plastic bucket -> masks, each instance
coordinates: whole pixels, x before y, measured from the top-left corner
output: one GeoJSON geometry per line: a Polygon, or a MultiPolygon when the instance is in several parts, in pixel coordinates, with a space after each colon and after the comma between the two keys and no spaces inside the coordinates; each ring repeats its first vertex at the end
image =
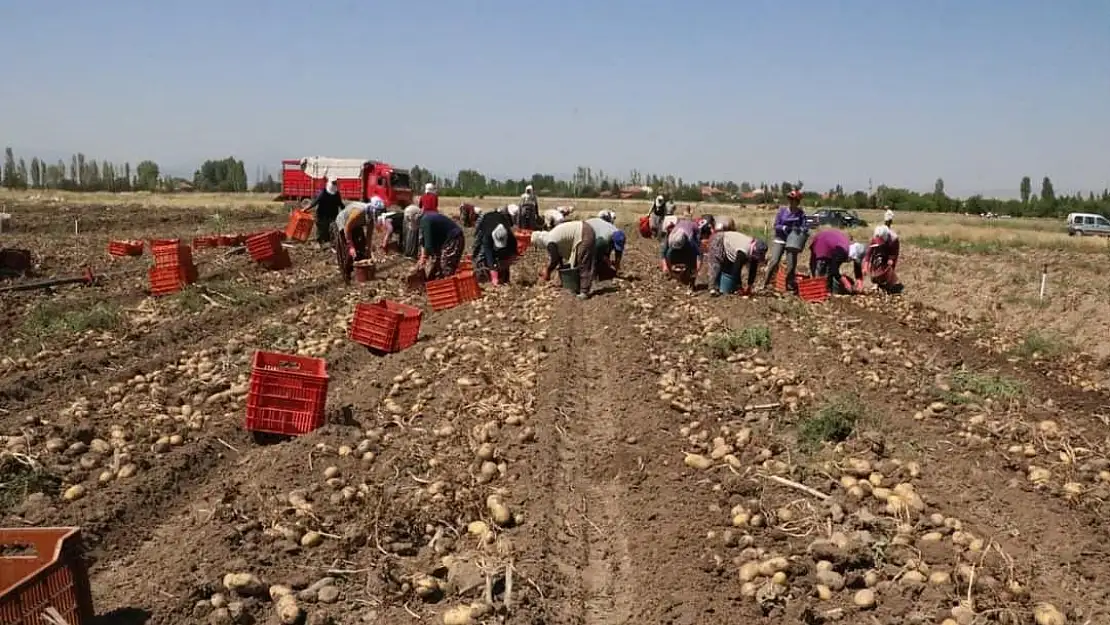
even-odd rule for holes
{"type": "Polygon", "coordinates": [[[354,264],[354,274],[356,282],[360,283],[364,283],[372,280],[375,274],[375,269],[374,265],[368,264],[354,264]]]}
{"type": "Polygon", "coordinates": [[[793,230],[788,235],[785,244],[785,249],[789,251],[796,252],[800,251],[803,249],[808,238],[808,233],[803,231],[793,230]]]}
{"type": "Polygon", "coordinates": [[[719,289],[722,294],[730,294],[735,292],[739,283],[730,273],[722,272],[719,279],[719,289]]]}
{"type": "Polygon", "coordinates": [[[578,268],[567,268],[559,270],[559,275],[562,287],[575,294],[580,293],[580,278],[578,268]]]}

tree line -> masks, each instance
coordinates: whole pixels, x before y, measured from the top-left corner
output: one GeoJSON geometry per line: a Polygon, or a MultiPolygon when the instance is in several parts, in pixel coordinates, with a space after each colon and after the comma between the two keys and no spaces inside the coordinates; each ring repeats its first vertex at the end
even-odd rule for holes
{"type": "Polygon", "coordinates": [[[73,153],[68,164],[62,158],[52,163],[34,156],[29,162],[22,157],[17,159],[11,147],[5,148],[4,165],[0,170],[0,186],[11,189],[53,189],[71,191],[106,192],[124,192],[135,191],[168,192],[202,191],[209,192],[244,192],[250,190],[243,161],[232,157],[216,160],[207,160],[196,170],[192,180],[164,173],[156,162],[149,160],[140,161],[133,168],[130,162],[116,163],[105,160],[90,159],[83,153],[73,153]]]}
{"type": "MultiPolygon", "coordinates": [[[[804,188],[803,180],[774,182],[690,181],[671,175],[646,174],[634,169],[622,177],[580,165],[568,179],[548,174],[535,174],[527,178],[498,180],[473,169],[462,169],[453,178],[440,176],[416,164],[409,170],[412,187],[418,194],[428,181],[436,184],[441,195],[458,197],[517,196],[530,184],[540,196],[561,197],[646,199],[659,193],[681,203],[711,202],[715,203],[760,204],[782,202],[789,191],[802,190],[805,206],[857,209],[889,207],[897,211],[950,212],[1038,217],[1059,217],[1071,212],[1099,213],[1110,217],[1110,189],[1096,193],[1057,194],[1048,175],[1041,179],[1039,192],[1034,193],[1032,179],[1027,175],[1020,180],[1018,199],[998,199],[977,195],[957,199],[946,194],[944,180],[937,178],[932,192],[921,192],[879,184],[875,189],[847,191],[839,184],[823,193],[804,188]]],[[[249,185],[243,161],[231,157],[203,162],[191,180],[164,174],[157,163],[146,159],[133,166],[86,158],[82,153],[73,154],[68,165],[63,159],[51,164],[34,156],[29,163],[7,148],[0,176],[0,185],[9,188],[56,189],[76,191],[231,192],[251,191],[278,194],[282,184],[271,175],[260,171],[253,186],[249,185]]]]}

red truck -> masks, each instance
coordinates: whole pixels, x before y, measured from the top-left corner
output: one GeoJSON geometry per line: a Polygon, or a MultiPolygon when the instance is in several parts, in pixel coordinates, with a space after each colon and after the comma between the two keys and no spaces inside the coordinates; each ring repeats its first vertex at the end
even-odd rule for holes
{"type": "Polygon", "coordinates": [[[325,186],[328,178],[335,178],[342,197],[346,200],[368,201],[374,196],[378,196],[389,206],[407,206],[412,202],[413,196],[408,171],[396,168],[390,164],[371,160],[316,157],[282,160],[282,192],[276,201],[300,202],[307,198],[314,198],[325,186]]]}

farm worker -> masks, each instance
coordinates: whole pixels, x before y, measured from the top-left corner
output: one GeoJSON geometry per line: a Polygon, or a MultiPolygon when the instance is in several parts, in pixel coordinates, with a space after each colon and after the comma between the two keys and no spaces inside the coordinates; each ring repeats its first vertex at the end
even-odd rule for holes
{"type": "Polygon", "coordinates": [[[709,238],[710,235],[715,231],[717,222],[715,217],[712,215],[704,215],[695,223],[697,223],[699,230],[703,239],[709,238]]]}
{"type": "Polygon", "coordinates": [[[514,226],[519,225],[519,220],[520,206],[516,204],[510,204],[505,207],[506,211],[509,215],[513,222],[514,226]]]}
{"type": "Polygon", "coordinates": [[[889,208],[887,208],[884,214],[884,225],[891,228],[894,218],[894,212],[889,208]]]}
{"type": "Polygon", "coordinates": [[[495,277],[491,272],[491,278],[497,284],[508,283],[510,262],[517,253],[517,240],[512,234],[512,223],[508,216],[498,211],[491,211],[480,216],[476,223],[472,254],[476,267],[481,271],[497,272],[495,277]]]}
{"type": "Polygon", "coordinates": [[[545,232],[533,232],[533,243],[540,243],[546,248],[548,255],[548,264],[540,273],[541,280],[547,282],[553,272],[565,264],[579,272],[579,299],[588,298],[594,275],[594,265],[596,249],[596,238],[594,230],[586,221],[568,221],[555,226],[552,230],[545,232]]]}
{"type": "Polygon", "coordinates": [[[808,235],[808,229],[805,212],[801,204],[802,195],[799,190],[791,190],[788,195],[789,205],[780,208],[775,218],[774,225],[774,236],[767,275],[762,288],[767,289],[775,278],[780,263],[785,252],[787,261],[786,270],[786,285],[788,290],[796,291],[797,287],[795,275],[799,250],[787,250],[787,241],[791,234],[797,233],[804,237],[808,235]]]}
{"type": "Polygon", "coordinates": [[[849,249],[849,258],[853,263],[856,270],[855,275],[855,279],[852,285],[852,293],[861,293],[863,289],[863,276],[864,258],[866,254],[867,246],[859,242],[853,242],[849,249]]]}
{"type": "Polygon", "coordinates": [[[382,212],[377,218],[377,222],[382,232],[380,252],[386,253],[395,236],[399,248],[403,247],[403,222],[404,216],[402,211],[398,210],[382,212]]]}
{"type": "Polygon", "coordinates": [[[695,221],[682,219],[677,221],[667,234],[662,247],[662,264],[664,272],[670,272],[674,266],[682,265],[684,268],[679,281],[689,285],[692,291],[701,256],[700,245],[700,238],[695,221]]]}
{"type": "MultiPolygon", "coordinates": [[[[840,275],[840,266],[851,259],[850,252],[852,241],[849,235],[844,231],[834,228],[829,228],[819,232],[814,236],[810,246],[810,274],[815,277],[822,276],[827,277],[827,285],[829,292],[851,293],[855,288],[855,283],[840,275]]],[[[857,281],[862,279],[862,265],[855,263],[855,277],[857,281]]]]}
{"type": "Polygon", "coordinates": [[[613,210],[600,210],[597,217],[611,224],[615,223],[616,214],[613,210]]]}
{"type": "Polygon", "coordinates": [[[540,218],[539,206],[538,201],[531,185],[528,185],[521,197],[520,206],[520,212],[518,220],[518,225],[523,228],[533,230],[539,230],[542,226],[542,221],[540,218]]]}
{"type": "Polygon", "coordinates": [[[476,219],[475,207],[469,203],[464,203],[459,205],[459,213],[460,221],[464,227],[471,227],[474,223],[476,219]]]}
{"type": "Polygon", "coordinates": [[[667,209],[665,199],[663,195],[658,195],[655,199],[649,211],[649,217],[652,231],[656,237],[661,237],[663,233],[663,221],[667,214],[667,209]]]}
{"type": "Polygon", "coordinates": [[[420,219],[420,233],[422,241],[422,252],[416,268],[424,270],[430,257],[433,264],[428,272],[428,279],[435,279],[447,277],[455,275],[464,250],[464,236],[462,228],[447,216],[437,212],[425,212],[420,219]]]}
{"type": "Polygon", "coordinates": [[[569,217],[574,211],[574,206],[559,206],[555,208],[565,217],[569,217]]]}
{"type": "Polygon", "coordinates": [[[424,194],[419,198],[419,206],[424,213],[434,213],[438,212],[439,199],[435,185],[429,182],[425,184],[424,194]]]}
{"type": "Polygon", "coordinates": [[[334,231],[334,245],[337,257],[337,262],[345,283],[349,283],[353,272],[355,260],[371,259],[370,248],[370,235],[367,230],[374,224],[373,216],[376,208],[369,203],[349,202],[335,219],[333,223],[334,231]]]}
{"type": "Polygon", "coordinates": [[[403,210],[403,222],[402,243],[404,256],[412,259],[416,259],[418,255],[420,231],[420,223],[422,212],[418,205],[410,205],[403,210]]]}
{"type": "Polygon", "coordinates": [[[625,245],[625,237],[624,232],[605,219],[599,217],[585,220],[595,232],[595,264],[597,268],[596,272],[600,280],[602,275],[610,275],[615,276],[619,269],[625,245]]]}
{"type": "Polygon", "coordinates": [[[544,224],[546,230],[550,230],[566,220],[566,216],[560,209],[550,209],[544,212],[544,224]]]}
{"type": "Polygon", "coordinates": [[[331,226],[340,212],[345,206],[338,189],[337,179],[333,177],[328,179],[324,189],[315,197],[305,210],[316,210],[317,241],[321,248],[325,248],[331,237],[331,226]]]}
{"type": "Polygon", "coordinates": [[[888,293],[896,293],[901,292],[902,286],[898,279],[895,271],[899,255],[900,246],[897,234],[889,227],[885,225],[876,226],[874,233],[864,257],[863,263],[864,271],[870,274],[872,281],[881,289],[888,293]]]}
{"type": "Polygon", "coordinates": [[[721,278],[726,275],[731,277],[733,284],[738,286],[741,282],[741,271],[745,264],[748,268],[747,286],[740,290],[742,294],[751,294],[759,265],[766,259],[767,249],[766,243],[748,235],[737,232],[731,218],[723,217],[717,225],[717,231],[710,240],[706,258],[708,265],[708,287],[711,296],[721,295],[721,278]]]}

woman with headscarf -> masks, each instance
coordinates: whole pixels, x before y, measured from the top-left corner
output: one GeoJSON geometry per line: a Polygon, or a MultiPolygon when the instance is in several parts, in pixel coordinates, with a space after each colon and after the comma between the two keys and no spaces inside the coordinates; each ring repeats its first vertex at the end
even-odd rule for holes
{"type": "Polygon", "coordinates": [[[886,293],[900,293],[904,286],[899,282],[896,271],[900,250],[898,235],[889,227],[885,225],[875,227],[874,233],[864,257],[863,262],[864,271],[871,276],[871,281],[886,293]]]}
{"type": "Polygon", "coordinates": [[[505,208],[505,212],[509,215],[512,222],[515,227],[520,227],[520,206],[516,204],[508,204],[505,208]]]}
{"type": "Polygon", "coordinates": [[[543,225],[543,221],[540,216],[539,204],[532,185],[527,185],[524,192],[521,197],[520,203],[518,223],[521,228],[532,230],[537,230],[541,229],[543,225]]]}
{"type": "Polygon", "coordinates": [[[328,244],[331,237],[331,227],[339,213],[344,209],[345,205],[340,194],[336,177],[329,177],[324,188],[305,209],[309,211],[315,210],[317,233],[317,242],[321,248],[325,248],[328,244]]]}
{"type": "Polygon", "coordinates": [[[579,280],[579,299],[586,299],[589,295],[594,277],[596,245],[594,229],[586,222],[580,221],[569,221],[558,225],[550,231],[533,231],[532,236],[533,245],[538,244],[546,248],[548,255],[548,263],[539,276],[544,283],[551,278],[552,272],[565,265],[578,270],[579,280]]]}
{"type": "Polygon", "coordinates": [[[611,224],[615,224],[616,214],[613,210],[604,209],[598,212],[597,217],[611,224]]]}
{"type": "Polygon", "coordinates": [[[851,255],[853,244],[850,236],[844,231],[834,228],[828,228],[820,231],[814,236],[810,245],[810,275],[814,277],[825,277],[827,281],[827,288],[830,293],[850,293],[855,290],[856,282],[850,281],[840,273],[840,267],[849,260],[853,260],[855,280],[860,281],[863,276],[862,264],[854,260],[851,255]]]}
{"type": "Polygon", "coordinates": [[[546,210],[543,215],[544,229],[549,230],[566,221],[566,215],[560,210],[556,208],[546,210]]]}
{"type": "Polygon", "coordinates": [[[666,235],[662,247],[663,270],[670,274],[676,266],[683,266],[683,272],[677,276],[682,283],[686,284],[693,290],[701,255],[699,234],[696,224],[692,220],[678,219],[666,235]]]}
{"type": "Polygon", "coordinates": [[[354,270],[355,261],[372,259],[370,230],[375,222],[374,214],[384,209],[384,204],[380,198],[375,197],[371,203],[352,202],[347,204],[334,220],[332,236],[337,258],[337,262],[345,283],[349,283],[354,270]]]}
{"type": "Polygon", "coordinates": [[[663,221],[667,214],[667,206],[663,195],[658,195],[650,208],[648,216],[652,231],[656,237],[661,237],[664,235],[663,228],[663,221]]]}
{"type": "Polygon", "coordinates": [[[745,234],[736,232],[733,220],[728,217],[722,217],[716,225],[717,232],[710,238],[706,259],[708,266],[708,286],[710,295],[715,296],[729,292],[741,284],[741,272],[743,267],[748,266],[747,285],[741,289],[741,294],[750,295],[755,281],[759,265],[766,258],[767,246],[764,242],[745,234]],[[727,286],[723,279],[726,275],[730,280],[732,288],[721,288],[727,286]]]}
{"type": "Polygon", "coordinates": [[[417,259],[420,247],[420,224],[422,212],[419,206],[415,205],[410,205],[403,210],[403,224],[402,243],[404,256],[413,259],[417,259]]]}
{"type": "Polygon", "coordinates": [[[802,193],[798,190],[791,190],[788,195],[789,205],[781,207],[776,215],[774,223],[774,240],[771,248],[769,265],[763,288],[767,289],[775,279],[779,265],[785,253],[786,259],[786,285],[788,290],[797,292],[796,274],[798,254],[802,249],[808,236],[808,227],[804,210],[801,205],[802,193]]]}
{"type": "Polygon", "coordinates": [[[491,281],[495,284],[508,283],[510,278],[510,262],[517,254],[517,241],[512,232],[512,224],[507,214],[497,211],[491,211],[480,216],[477,220],[475,228],[475,236],[471,255],[474,260],[476,271],[490,274],[491,281]]]}
{"type": "MultiPolygon", "coordinates": [[[[609,215],[588,219],[585,222],[594,230],[595,238],[595,273],[598,280],[605,280],[615,276],[619,270],[625,246],[625,234],[608,219],[609,215]]],[[[611,211],[601,211],[601,214],[611,213],[611,211]]]]}
{"type": "Polygon", "coordinates": [[[474,225],[477,218],[475,206],[469,203],[462,203],[459,207],[459,214],[460,222],[465,229],[474,225]]]}
{"type": "Polygon", "coordinates": [[[889,228],[892,227],[893,222],[894,218],[894,214],[893,210],[886,206],[886,208],[883,221],[885,226],[889,228]]]}
{"type": "Polygon", "coordinates": [[[438,213],[439,200],[436,188],[434,184],[429,182],[425,184],[424,194],[420,196],[419,203],[422,212],[427,213],[438,213]]]}
{"type": "Polygon", "coordinates": [[[404,215],[401,210],[387,210],[377,216],[377,224],[381,232],[381,240],[380,249],[382,254],[386,254],[389,250],[389,246],[396,240],[398,250],[403,249],[403,229],[404,215]]]}
{"type": "Polygon", "coordinates": [[[431,266],[427,273],[427,278],[431,280],[448,277],[455,274],[464,251],[464,236],[462,228],[454,221],[445,215],[437,212],[425,212],[420,219],[420,233],[422,242],[421,253],[417,266],[418,270],[425,270],[431,258],[431,266]]]}

